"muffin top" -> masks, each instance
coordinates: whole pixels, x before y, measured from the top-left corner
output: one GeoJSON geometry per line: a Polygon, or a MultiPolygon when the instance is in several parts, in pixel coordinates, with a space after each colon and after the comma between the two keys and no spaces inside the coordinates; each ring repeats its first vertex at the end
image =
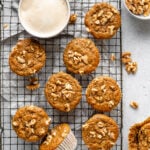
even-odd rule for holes
{"type": "Polygon", "coordinates": [[[60,72],[55,74],[54,74],[51,76],[50,77],[46,84],[45,90],[45,94],[48,101],[54,108],[64,112],[68,112],[74,109],[79,102],[80,102],[82,94],[82,90],[80,85],[78,81],[70,75],[66,73],[62,72],[60,72]]]}
{"type": "Polygon", "coordinates": [[[128,137],[129,144],[129,148],[127,149],[132,150],[148,150],[150,147],[150,117],[148,118],[142,122],[141,123],[137,123],[132,126],[131,126],[128,137]]]}
{"type": "Polygon", "coordinates": [[[10,69],[18,75],[23,76],[29,76],[34,74],[40,70],[45,64],[46,57],[45,50],[39,43],[39,42],[33,39],[26,39],[22,40],[19,40],[16,45],[12,50],[9,57],[9,61],[10,69]]]}
{"type": "Polygon", "coordinates": [[[31,142],[35,142],[39,140],[45,136],[47,134],[49,126],[51,120],[46,113],[42,108],[36,106],[30,105],[31,106],[27,106],[19,108],[14,116],[12,120],[12,124],[13,128],[18,136],[26,141],[31,142]]]}
{"type": "Polygon", "coordinates": [[[97,48],[92,40],[85,38],[77,38],[72,40],[67,44],[67,45],[64,51],[63,59],[66,66],[69,71],[74,73],[77,74],[86,74],[90,73],[96,69],[98,65],[100,60],[100,56],[98,48],[97,48]]]}
{"type": "Polygon", "coordinates": [[[114,145],[117,140],[119,133],[118,125],[116,123],[113,119],[105,115],[101,114],[96,114],[87,121],[86,122],[82,127],[82,136],[85,143],[88,147],[91,150],[96,150],[101,149],[108,150],[114,145]]]}
{"type": "Polygon", "coordinates": [[[106,39],[110,38],[116,33],[118,29],[121,25],[121,18],[120,14],[118,10],[108,3],[100,2],[102,3],[97,3],[86,13],[85,20],[85,24],[87,28],[87,31],[91,33],[95,38],[102,39],[106,39]]]}
{"type": "Polygon", "coordinates": [[[69,125],[65,123],[58,125],[53,128],[53,129],[49,131],[47,135],[45,137],[40,145],[40,150],[53,150],[57,148],[63,141],[67,136],[71,130],[69,125]]]}
{"type": "Polygon", "coordinates": [[[120,101],[122,96],[120,87],[118,86],[117,82],[113,79],[109,77],[105,76],[99,76],[101,77],[97,77],[90,82],[86,90],[86,94],[87,102],[95,109],[99,111],[104,112],[110,111],[117,106],[120,101]]]}

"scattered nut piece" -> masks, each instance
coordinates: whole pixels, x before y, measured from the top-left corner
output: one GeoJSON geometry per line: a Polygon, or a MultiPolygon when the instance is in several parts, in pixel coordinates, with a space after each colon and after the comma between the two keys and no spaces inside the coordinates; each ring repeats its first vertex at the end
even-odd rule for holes
{"type": "Polygon", "coordinates": [[[123,52],[122,54],[122,58],[129,58],[131,56],[131,52],[123,52]]]}
{"type": "Polygon", "coordinates": [[[126,65],[127,63],[132,62],[132,59],[130,58],[122,58],[122,63],[126,65]]]}
{"type": "Polygon", "coordinates": [[[7,24],[3,24],[3,28],[6,29],[10,26],[7,24]]]}
{"type": "Polygon", "coordinates": [[[131,53],[129,52],[124,52],[122,55],[122,62],[125,66],[125,68],[128,74],[129,72],[129,74],[132,73],[132,74],[136,73],[137,69],[137,63],[132,61],[131,57],[131,53]]]}
{"type": "Polygon", "coordinates": [[[116,60],[116,56],[113,54],[111,54],[110,57],[110,59],[112,62],[116,60]]]}
{"type": "Polygon", "coordinates": [[[138,107],[138,103],[134,101],[131,101],[130,104],[131,107],[135,109],[139,108],[138,107]]]}
{"type": "Polygon", "coordinates": [[[69,21],[70,24],[74,24],[76,22],[77,18],[77,14],[71,14],[69,21]]]}
{"type": "Polygon", "coordinates": [[[30,77],[32,78],[29,78],[29,83],[30,81],[29,85],[28,85],[25,87],[29,90],[35,90],[39,88],[40,86],[39,82],[38,84],[38,79],[34,77],[30,77]]]}
{"type": "Polygon", "coordinates": [[[125,68],[128,74],[129,73],[130,75],[130,73],[134,73],[132,74],[136,73],[137,69],[137,63],[135,62],[129,62],[126,66],[126,68],[125,68]]]}

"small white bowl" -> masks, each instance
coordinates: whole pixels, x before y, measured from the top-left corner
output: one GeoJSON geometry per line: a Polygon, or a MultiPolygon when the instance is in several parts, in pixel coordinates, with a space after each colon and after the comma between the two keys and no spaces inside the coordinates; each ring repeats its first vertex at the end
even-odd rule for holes
{"type": "Polygon", "coordinates": [[[150,14],[149,16],[137,15],[131,12],[128,8],[125,1],[127,0],[124,0],[124,5],[126,9],[129,13],[130,15],[138,19],[143,20],[150,20],[150,14]]]}
{"type": "MultiPolygon", "coordinates": [[[[23,17],[22,18],[21,12],[23,8],[28,8],[30,5],[32,8],[32,4],[29,4],[29,6],[26,4],[25,3],[23,7],[22,4],[23,6],[23,1],[28,1],[26,0],[20,0],[19,4],[18,13],[19,19],[22,25],[27,32],[32,35],[39,38],[51,38],[56,36],[64,30],[64,29],[67,25],[69,21],[70,15],[70,5],[68,0],[62,0],[62,3],[66,3],[65,6],[67,10],[66,9],[66,13],[67,11],[65,19],[61,25],[58,20],[55,26],[59,25],[59,26],[58,30],[54,30],[49,32],[44,31],[45,33],[46,34],[42,34],[42,32],[41,33],[34,29],[37,29],[32,26],[32,30],[29,26],[29,22],[28,24],[23,17]]],[[[46,17],[49,17],[47,16],[46,15],[45,19],[41,20],[40,23],[44,22],[44,26],[47,22],[46,17]]],[[[43,12],[45,12],[45,11],[49,13],[49,10],[52,10],[51,5],[50,8],[47,10],[43,9],[43,12]]],[[[30,17],[28,16],[33,23],[34,21],[30,17]]],[[[48,27],[48,23],[47,26],[49,29],[49,31],[51,27],[52,26],[48,27]]],[[[42,3],[45,0],[40,1],[41,0],[38,0],[42,3]]],[[[35,12],[36,16],[40,15],[41,14],[36,14],[36,13],[35,12]]],[[[27,0],[31,2],[33,1],[31,0],[27,0]]],[[[46,6],[49,6],[45,4],[44,6],[48,7],[46,6]]],[[[62,14],[64,13],[63,8],[62,13],[62,14]]],[[[54,19],[55,21],[57,17],[55,17],[54,19]]],[[[25,14],[27,13],[24,10],[25,14]]],[[[58,10],[56,9],[55,9],[56,11],[58,10]]],[[[51,23],[53,21],[52,19],[51,23]]],[[[41,7],[40,5],[39,8],[41,7]]],[[[42,31],[43,31],[44,30],[40,30],[42,31]]],[[[56,0],[52,0],[54,1],[56,0]]],[[[57,19],[59,20],[59,18],[57,19]]],[[[54,25],[53,26],[54,28],[54,25]]]]}

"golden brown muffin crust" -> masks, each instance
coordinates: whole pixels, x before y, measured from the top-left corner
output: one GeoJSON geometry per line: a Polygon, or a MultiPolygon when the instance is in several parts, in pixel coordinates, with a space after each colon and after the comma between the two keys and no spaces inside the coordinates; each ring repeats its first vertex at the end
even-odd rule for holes
{"type": "Polygon", "coordinates": [[[118,126],[114,120],[107,116],[102,114],[96,114],[87,121],[86,122],[82,127],[82,136],[85,143],[88,147],[91,150],[97,150],[99,149],[110,150],[111,147],[116,143],[119,133],[119,131],[118,126]]]}
{"type": "Polygon", "coordinates": [[[72,40],[71,40],[66,47],[64,51],[63,59],[66,66],[69,71],[74,73],[77,74],[86,74],[90,73],[95,70],[99,63],[100,59],[99,52],[98,48],[97,48],[92,40],[85,38],[77,38],[72,40]]]}
{"type": "Polygon", "coordinates": [[[82,94],[82,90],[80,85],[78,81],[70,75],[66,73],[62,72],[58,72],[60,73],[54,74],[49,78],[49,79],[46,84],[45,90],[45,94],[48,101],[54,108],[64,112],[68,112],[75,108],[78,103],[80,102],[82,94]]]}
{"type": "Polygon", "coordinates": [[[120,14],[118,10],[108,3],[101,2],[103,3],[97,3],[86,13],[85,20],[85,24],[88,30],[95,38],[102,39],[107,39],[112,37],[117,31],[121,25],[121,18],[120,14]]]}
{"type": "Polygon", "coordinates": [[[69,125],[64,123],[65,124],[61,124],[56,126],[50,131],[49,132],[43,140],[41,144],[40,145],[40,150],[55,150],[63,141],[67,136],[69,134],[70,130],[71,130],[69,125]]]}
{"type": "Polygon", "coordinates": [[[131,126],[128,137],[129,145],[129,150],[149,150],[150,146],[150,117],[148,118],[144,121],[140,123],[137,123],[132,126],[131,126]]]}
{"type": "Polygon", "coordinates": [[[117,106],[121,99],[121,90],[118,85],[116,81],[113,79],[109,77],[105,76],[101,76],[92,80],[90,84],[88,86],[86,90],[86,94],[87,102],[95,109],[99,111],[106,112],[106,111],[110,111],[117,106]]]}
{"type": "Polygon", "coordinates": [[[12,120],[12,124],[13,128],[18,136],[26,141],[31,142],[35,142],[39,140],[45,136],[47,134],[49,126],[51,120],[43,109],[39,107],[31,105],[32,106],[27,106],[19,108],[14,116],[12,120]]]}
{"type": "Polygon", "coordinates": [[[9,57],[9,63],[11,70],[17,74],[17,75],[24,76],[28,76],[34,74],[40,70],[45,64],[46,56],[44,48],[39,44],[39,42],[33,39],[25,39],[23,40],[19,40],[16,45],[12,50],[9,57]]]}

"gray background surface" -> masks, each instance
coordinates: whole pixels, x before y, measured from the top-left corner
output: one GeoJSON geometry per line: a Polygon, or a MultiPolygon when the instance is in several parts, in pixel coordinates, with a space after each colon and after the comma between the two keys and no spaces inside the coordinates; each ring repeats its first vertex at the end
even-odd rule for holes
{"type": "Polygon", "coordinates": [[[127,139],[129,127],[133,124],[137,122],[143,121],[145,119],[150,116],[150,21],[142,21],[132,17],[127,11],[124,6],[122,3],[122,33],[123,51],[130,51],[132,54],[133,61],[134,60],[138,62],[138,70],[136,74],[137,75],[128,75],[123,68],[123,92],[124,94],[123,103],[123,150],[127,150],[127,139]],[[139,104],[139,108],[136,110],[132,109],[129,105],[131,100],[137,101],[139,104]]]}

